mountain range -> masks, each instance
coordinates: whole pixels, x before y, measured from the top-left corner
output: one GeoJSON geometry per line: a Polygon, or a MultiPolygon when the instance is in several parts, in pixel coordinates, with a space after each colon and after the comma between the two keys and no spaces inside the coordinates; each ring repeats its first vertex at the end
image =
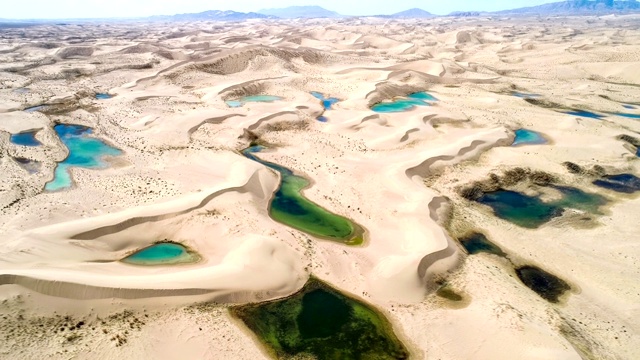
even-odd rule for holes
{"type": "MultiPolygon", "coordinates": [[[[534,14],[549,15],[623,13],[640,12],[640,2],[633,0],[620,1],[606,0],[570,0],[536,6],[493,12],[453,12],[448,16],[467,16],[517,14],[530,15],[534,14]]],[[[152,20],[175,21],[211,21],[215,20],[222,21],[237,21],[251,19],[284,19],[307,18],[339,18],[348,17],[318,6],[292,6],[287,8],[264,9],[257,12],[244,13],[231,11],[209,11],[193,14],[184,14],[169,16],[155,16],[147,19],[152,20]]],[[[418,8],[415,8],[389,15],[377,15],[373,17],[397,19],[408,18],[428,18],[438,16],[418,8]]]]}
{"type": "Polygon", "coordinates": [[[334,11],[330,11],[319,6],[291,6],[291,7],[271,9],[264,9],[257,12],[263,15],[286,19],[299,18],[334,18],[343,17],[343,16],[334,11]]]}
{"type": "MultiPolygon", "coordinates": [[[[242,12],[213,10],[196,13],[154,16],[143,18],[113,19],[66,19],[74,22],[87,21],[165,21],[169,22],[176,21],[242,21],[252,19],[284,19],[307,18],[341,18],[350,17],[323,8],[319,6],[292,6],[287,8],[265,9],[255,12],[242,12]]],[[[574,14],[578,15],[595,14],[628,13],[640,13],[640,2],[636,0],[571,0],[535,6],[494,12],[459,11],[451,13],[447,16],[526,15],[567,15],[574,14]]],[[[393,19],[414,18],[428,18],[438,16],[418,8],[415,8],[389,15],[367,16],[393,19]]],[[[0,23],[14,26],[17,22],[26,24],[56,22],[62,20],[20,20],[0,19],[0,23]]]]}
{"type": "Polygon", "coordinates": [[[570,1],[558,2],[523,8],[501,11],[496,14],[583,14],[592,13],[596,14],[607,13],[617,13],[640,12],[640,2],[633,0],[620,1],[606,0],[572,0],[570,1]]]}

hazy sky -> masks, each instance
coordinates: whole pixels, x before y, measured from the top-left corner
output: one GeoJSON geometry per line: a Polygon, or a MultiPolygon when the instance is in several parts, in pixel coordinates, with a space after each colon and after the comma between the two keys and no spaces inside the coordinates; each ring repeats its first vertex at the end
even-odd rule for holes
{"type": "Polygon", "coordinates": [[[389,14],[416,7],[438,14],[445,14],[459,10],[499,10],[538,5],[555,0],[397,0],[371,0],[367,1],[343,0],[239,0],[230,1],[210,0],[0,0],[0,18],[28,19],[43,18],[75,18],[118,17],[137,17],[155,15],[163,15],[198,12],[209,10],[231,10],[245,12],[256,11],[266,7],[283,7],[293,5],[319,5],[331,10],[347,15],[362,15],[389,14]]]}

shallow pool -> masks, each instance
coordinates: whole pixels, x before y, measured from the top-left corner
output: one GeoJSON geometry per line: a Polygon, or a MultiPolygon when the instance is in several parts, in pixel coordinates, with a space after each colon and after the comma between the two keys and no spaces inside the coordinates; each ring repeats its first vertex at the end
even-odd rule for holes
{"type": "Polygon", "coordinates": [[[69,152],[67,158],[58,164],[55,170],[53,179],[45,185],[45,190],[50,191],[54,191],[66,189],[71,187],[73,183],[69,169],[73,167],[77,167],[93,169],[105,168],[108,164],[104,161],[105,157],[122,155],[122,151],[116,148],[111,146],[100,140],[91,136],[92,130],[91,128],[79,125],[60,124],[53,127],[62,142],[67,148],[69,152]]]}
{"type": "Polygon", "coordinates": [[[199,258],[196,254],[189,252],[187,248],[177,243],[158,243],[138,251],[122,260],[123,262],[131,264],[152,266],[155,265],[167,265],[187,263],[191,263],[196,262],[199,258]]]}

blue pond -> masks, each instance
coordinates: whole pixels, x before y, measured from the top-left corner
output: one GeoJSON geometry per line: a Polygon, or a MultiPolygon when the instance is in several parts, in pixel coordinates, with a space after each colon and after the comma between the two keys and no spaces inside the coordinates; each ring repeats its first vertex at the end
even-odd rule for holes
{"type": "Polygon", "coordinates": [[[511,146],[528,145],[535,145],[544,144],[548,141],[539,133],[531,130],[523,129],[519,129],[515,131],[515,138],[514,142],[511,146]]]}
{"type": "Polygon", "coordinates": [[[598,119],[598,120],[604,118],[605,116],[588,111],[582,110],[571,110],[573,111],[569,111],[563,112],[563,113],[576,116],[589,118],[598,119]]]}
{"type": "Polygon", "coordinates": [[[538,196],[529,196],[515,191],[501,190],[485,194],[476,201],[491,207],[495,215],[503,219],[525,228],[536,228],[551,220],[553,218],[559,216],[564,212],[565,208],[572,208],[597,214],[599,214],[599,207],[607,203],[606,198],[596,194],[587,193],[576,188],[557,186],[551,186],[562,194],[562,198],[552,202],[543,202],[538,196]]]}
{"type": "Polygon", "coordinates": [[[106,93],[97,93],[95,96],[96,99],[101,100],[106,100],[112,98],[112,96],[110,94],[106,93]]]}
{"type": "Polygon", "coordinates": [[[311,95],[318,99],[322,101],[323,106],[326,110],[330,110],[333,105],[340,101],[340,99],[332,97],[327,98],[325,95],[319,92],[311,91],[311,95]]]}
{"type": "Polygon", "coordinates": [[[25,112],[35,112],[43,110],[48,106],[44,105],[37,105],[39,106],[35,106],[27,108],[24,109],[25,112]]]}
{"type": "Polygon", "coordinates": [[[143,249],[129,256],[122,260],[123,262],[131,264],[152,266],[155,265],[167,265],[189,263],[195,262],[200,259],[197,255],[190,252],[182,245],[174,243],[159,243],[143,249]]]}
{"type": "Polygon", "coordinates": [[[632,105],[624,104],[625,105],[621,105],[626,109],[636,109],[636,107],[632,105]]]}
{"type": "Polygon", "coordinates": [[[620,174],[616,175],[609,175],[605,176],[601,179],[594,181],[593,184],[600,187],[615,191],[615,192],[626,193],[630,194],[635,192],[640,191],[640,178],[639,178],[632,174],[620,174]]]}
{"type": "Polygon", "coordinates": [[[66,189],[72,186],[73,183],[69,169],[73,167],[77,167],[95,169],[104,168],[108,165],[102,159],[107,156],[117,156],[122,154],[121,150],[114,148],[100,140],[90,136],[92,129],[84,126],[60,124],[53,127],[63,144],[68,148],[69,153],[66,159],[58,164],[55,170],[54,179],[45,185],[45,189],[49,191],[54,191],[66,189]]]}
{"type": "Polygon", "coordinates": [[[624,117],[634,119],[640,119],[640,114],[636,114],[624,113],[617,112],[615,113],[610,113],[616,116],[624,117]]]}
{"type": "Polygon", "coordinates": [[[513,91],[511,92],[512,96],[513,96],[525,99],[530,98],[537,98],[541,96],[541,95],[532,93],[528,93],[513,91]]]}
{"type": "Polygon", "coordinates": [[[410,94],[405,98],[398,98],[392,101],[387,101],[379,103],[373,106],[372,110],[379,113],[392,113],[408,111],[413,109],[417,106],[430,106],[429,102],[437,101],[437,99],[430,94],[423,92],[416,93],[410,94]]]}
{"type": "Polygon", "coordinates": [[[18,145],[33,147],[37,146],[42,145],[40,141],[38,141],[35,137],[37,130],[36,131],[22,132],[23,133],[11,134],[10,141],[15,144],[18,145]]]}
{"type": "Polygon", "coordinates": [[[243,97],[237,100],[232,100],[226,101],[227,105],[232,108],[236,108],[241,107],[250,102],[272,102],[282,100],[282,98],[277,96],[265,95],[257,95],[253,96],[249,96],[243,97]]]}

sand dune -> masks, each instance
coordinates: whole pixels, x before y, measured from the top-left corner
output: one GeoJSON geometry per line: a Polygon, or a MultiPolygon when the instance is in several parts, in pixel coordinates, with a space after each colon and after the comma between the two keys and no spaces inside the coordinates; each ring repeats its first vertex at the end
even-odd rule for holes
{"type": "MultiPolygon", "coordinates": [[[[174,358],[177,350],[186,358],[262,359],[261,344],[230,318],[225,307],[291,296],[313,275],[373,305],[386,315],[415,359],[637,359],[640,329],[634,320],[640,299],[637,235],[637,197],[599,188],[592,183],[604,174],[640,173],[635,139],[640,137],[640,86],[638,17],[628,15],[612,17],[517,18],[449,17],[415,20],[360,18],[225,23],[40,25],[22,29],[3,29],[0,46],[0,297],[3,301],[0,358],[85,358],[86,349],[95,349],[96,358],[174,358]],[[499,176],[516,168],[529,169],[562,186],[573,186],[609,199],[596,213],[572,208],[537,229],[523,228],[495,216],[488,207],[463,197],[460,190],[483,181],[486,186],[505,186],[499,176]],[[240,150],[257,143],[265,147],[258,157],[286,167],[311,182],[302,194],[312,202],[365,228],[365,246],[353,247],[314,237],[270,218],[269,203],[281,180],[276,172],[242,156],[240,150]],[[93,136],[123,151],[99,169],[70,167],[72,185],[68,190],[51,192],[43,189],[69,152],[52,128],[59,123],[91,126],[93,136]],[[198,263],[167,266],[134,266],[119,260],[164,239],[179,242],[202,256],[198,263]],[[518,281],[514,266],[534,265],[560,277],[575,289],[558,304],[548,302],[518,281]],[[468,255],[456,239],[480,231],[509,255],[509,260],[488,254],[468,255]],[[438,98],[403,112],[375,113],[371,106],[425,91],[438,98]],[[548,144],[512,147],[516,130],[525,128],[543,134],[548,144]],[[17,145],[11,135],[35,130],[39,146],[17,145]],[[226,102],[259,95],[278,96],[271,102],[247,101],[231,108],[226,102]],[[72,337],[65,316],[87,324],[82,336],[72,337]],[[339,99],[327,109],[311,92],[339,99]],[[122,325],[120,314],[146,320],[122,325]],[[603,119],[584,117],[578,110],[598,113],[603,119]],[[19,161],[38,164],[36,172],[19,161]]],[[[554,200],[560,192],[534,183],[518,182],[509,189],[554,200]]]]}

